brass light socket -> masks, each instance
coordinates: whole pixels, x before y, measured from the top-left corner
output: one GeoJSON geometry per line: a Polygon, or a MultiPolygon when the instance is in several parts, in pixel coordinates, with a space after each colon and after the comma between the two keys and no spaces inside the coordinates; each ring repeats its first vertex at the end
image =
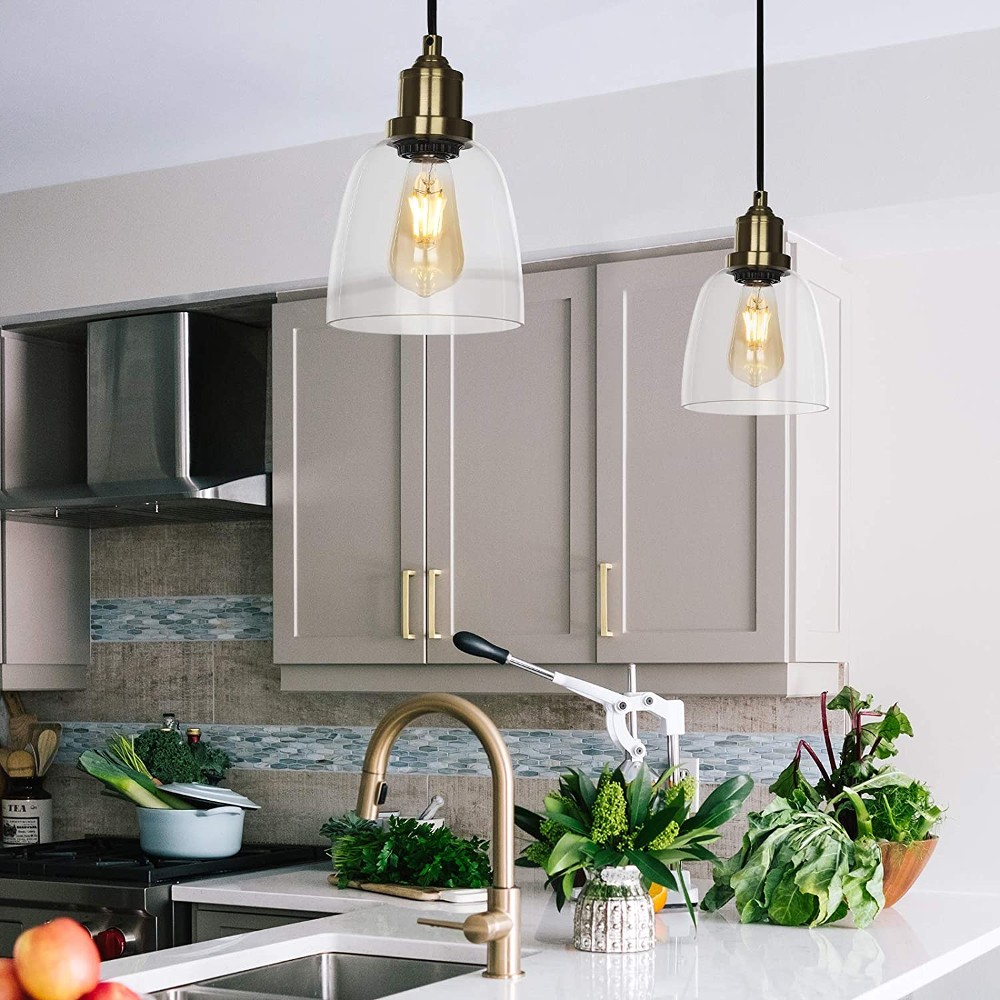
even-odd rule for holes
{"type": "Polygon", "coordinates": [[[784,251],[783,221],[767,206],[767,191],[755,191],[753,204],[747,212],[736,220],[736,230],[734,250],[727,256],[727,268],[738,282],[769,284],[777,282],[783,275],[791,270],[791,259],[784,251]]]}
{"type": "Polygon", "coordinates": [[[452,68],[441,52],[441,37],[437,35],[424,35],[422,54],[413,65],[400,73],[398,116],[389,120],[387,127],[387,137],[395,141],[401,155],[410,156],[424,153],[454,156],[473,139],[473,124],[462,117],[463,74],[452,68]]]}

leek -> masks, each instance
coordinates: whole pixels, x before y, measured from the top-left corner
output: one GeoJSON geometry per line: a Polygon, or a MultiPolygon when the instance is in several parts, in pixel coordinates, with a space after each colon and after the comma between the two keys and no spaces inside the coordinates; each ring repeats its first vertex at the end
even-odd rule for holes
{"type": "Polygon", "coordinates": [[[138,772],[150,780],[154,780],[153,776],[135,750],[134,745],[134,740],[120,734],[116,734],[113,738],[109,740],[106,755],[110,757],[114,763],[138,772]]]}
{"type": "Polygon", "coordinates": [[[79,768],[98,780],[113,792],[128,799],[140,807],[158,809],[190,809],[194,807],[173,795],[162,791],[150,779],[138,772],[115,761],[96,751],[89,750],[80,755],[78,762],[79,768]]]}

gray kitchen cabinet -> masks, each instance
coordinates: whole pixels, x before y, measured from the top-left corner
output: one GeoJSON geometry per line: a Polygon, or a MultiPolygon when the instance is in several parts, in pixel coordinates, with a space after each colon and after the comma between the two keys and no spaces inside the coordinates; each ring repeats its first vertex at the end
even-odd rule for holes
{"type": "Polygon", "coordinates": [[[717,416],[689,413],[679,406],[682,367],[688,326],[699,288],[724,263],[717,250],[611,263],[598,266],[597,521],[596,591],[599,609],[598,662],[634,661],[654,664],[835,663],[844,657],[842,535],[845,433],[840,374],[844,279],[838,265],[813,247],[797,248],[799,271],[812,280],[822,312],[830,367],[831,410],[802,418],[717,416]]]}
{"type": "Polygon", "coordinates": [[[278,663],[402,664],[424,662],[424,347],[422,338],[364,335],[330,330],[324,323],[325,302],[320,298],[276,304],[273,313],[273,437],[274,655],[278,663]]]}
{"type": "Polygon", "coordinates": [[[274,312],[274,401],[275,655],[288,690],[547,690],[544,680],[471,662],[448,641],[457,628],[477,631],[536,663],[567,663],[587,679],[617,685],[611,664],[644,663],[643,682],[658,689],[702,693],[814,694],[837,683],[846,645],[843,560],[848,432],[841,370],[848,343],[847,280],[838,262],[805,242],[792,246],[798,269],[812,283],[825,324],[832,408],[803,418],[722,417],[688,413],[680,407],[680,381],[688,324],[700,286],[724,262],[721,251],[684,253],[527,274],[525,327],[513,333],[455,338],[386,337],[328,332],[321,299],[281,302],[274,312]],[[421,664],[414,672],[358,670],[358,664],[421,664]],[[403,639],[403,594],[407,587],[409,635],[403,639]]]}
{"type": "Polygon", "coordinates": [[[274,310],[274,475],[275,659],[284,664],[469,663],[449,642],[454,630],[470,627],[541,661],[594,660],[594,609],[590,570],[594,557],[594,271],[586,268],[527,276],[525,325],[519,332],[456,338],[371,336],[330,331],[323,323],[324,302],[318,298],[277,304],[274,310]]]}
{"type": "Polygon", "coordinates": [[[427,530],[428,586],[435,587],[434,618],[428,629],[428,662],[470,662],[449,640],[454,631],[469,628],[536,662],[593,662],[595,647],[593,586],[595,493],[594,468],[595,293],[592,267],[528,274],[525,279],[525,325],[517,331],[470,337],[428,338],[428,427],[427,530]]]}
{"type": "Polygon", "coordinates": [[[331,915],[327,913],[266,909],[224,907],[205,904],[191,904],[191,921],[192,939],[194,943],[216,940],[225,937],[284,926],[331,915]]]}
{"type": "MultiPolygon", "coordinates": [[[[0,527],[2,558],[3,654],[0,669],[0,687],[6,690],[46,690],[82,688],[85,684],[90,645],[90,566],[89,529],[45,523],[26,523],[5,520],[0,527]]],[[[27,490],[86,480],[85,357],[83,345],[5,331],[0,339],[2,355],[2,488],[27,490]]]]}

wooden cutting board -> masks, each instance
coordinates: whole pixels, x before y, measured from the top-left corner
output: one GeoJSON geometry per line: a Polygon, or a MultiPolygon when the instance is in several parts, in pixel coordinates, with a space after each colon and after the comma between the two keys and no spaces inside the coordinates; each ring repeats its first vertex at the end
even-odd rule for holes
{"type": "MultiPolygon", "coordinates": [[[[468,903],[487,902],[487,889],[446,889],[389,884],[365,883],[351,881],[348,887],[396,897],[427,902],[445,902],[468,903]]],[[[331,885],[338,885],[337,875],[330,874],[327,879],[331,885]]]]}

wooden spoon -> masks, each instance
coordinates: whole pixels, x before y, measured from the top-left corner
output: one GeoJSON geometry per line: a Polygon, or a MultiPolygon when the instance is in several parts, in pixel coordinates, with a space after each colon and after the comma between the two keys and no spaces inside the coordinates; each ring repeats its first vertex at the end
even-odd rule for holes
{"type": "Polygon", "coordinates": [[[50,768],[58,750],[61,732],[54,727],[42,729],[36,738],[38,768],[37,772],[39,776],[44,776],[50,768]]]}
{"type": "Polygon", "coordinates": [[[10,714],[9,733],[9,742],[11,749],[23,749],[31,739],[32,728],[37,722],[37,717],[31,714],[26,713],[20,696],[15,692],[4,692],[3,698],[10,714]]]}
{"type": "Polygon", "coordinates": [[[35,776],[35,763],[30,753],[22,749],[12,750],[7,759],[6,768],[8,775],[12,778],[30,778],[35,776]]]}

